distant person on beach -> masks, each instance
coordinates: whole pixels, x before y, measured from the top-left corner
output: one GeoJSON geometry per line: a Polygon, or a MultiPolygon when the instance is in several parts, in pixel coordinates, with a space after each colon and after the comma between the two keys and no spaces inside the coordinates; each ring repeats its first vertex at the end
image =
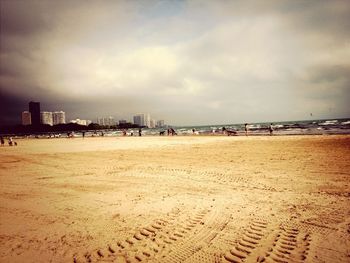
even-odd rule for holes
{"type": "Polygon", "coordinates": [[[229,130],[224,127],[222,129],[223,134],[227,134],[229,136],[237,135],[237,132],[233,130],[229,130]]]}
{"type": "Polygon", "coordinates": [[[123,132],[123,136],[126,136],[127,134],[127,130],[124,129],[123,132]]]}
{"type": "Polygon", "coordinates": [[[83,131],[82,134],[83,140],[85,137],[85,131],[83,131]]]}
{"type": "Polygon", "coordinates": [[[271,137],[273,134],[273,124],[272,122],[269,126],[269,131],[271,137]]]}
{"type": "Polygon", "coordinates": [[[142,129],[140,127],[139,132],[139,136],[142,136],[142,129]]]}
{"type": "Polygon", "coordinates": [[[13,146],[13,140],[11,136],[10,138],[9,136],[8,141],[9,146],[13,146]]]}
{"type": "Polygon", "coordinates": [[[5,142],[5,141],[3,137],[4,136],[0,136],[1,146],[4,146],[5,142]]]}
{"type": "Polygon", "coordinates": [[[248,123],[245,123],[245,135],[248,136],[248,123]]]}

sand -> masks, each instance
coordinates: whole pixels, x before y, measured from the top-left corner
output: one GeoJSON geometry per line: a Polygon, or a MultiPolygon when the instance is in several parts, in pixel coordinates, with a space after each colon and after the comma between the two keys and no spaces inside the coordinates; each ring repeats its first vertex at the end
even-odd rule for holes
{"type": "Polygon", "coordinates": [[[196,136],[166,137],[140,137],[53,139],[29,139],[18,140],[19,147],[0,147],[0,262],[350,262],[350,136],[262,136],[252,137],[196,136]]]}

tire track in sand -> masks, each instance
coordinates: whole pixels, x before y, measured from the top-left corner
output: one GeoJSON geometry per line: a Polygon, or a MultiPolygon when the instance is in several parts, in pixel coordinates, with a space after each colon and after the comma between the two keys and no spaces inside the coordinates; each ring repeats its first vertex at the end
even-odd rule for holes
{"type": "MultiPolygon", "coordinates": [[[[145,240],[155,236],[165,228],[172,225],[174,221],[178,218],[181,210],[180,208],[174,208],[172,211],[163,217],[155,220],[151,224],[137,230],[133,235],[128,237],[125,239],[116,242],[116,244],[109,244],[102,248],[98,248],[91,251],[80,253],[75,253],[73,256],[73,263],[88,262],[106,262],[118,260],[121,262],[128,260],[129,262],[131,258],[135,258],[135,255],[131,256],[129,251],[137,251],[137,247],[142,245],[140,243],[144,242],[145,240]]],[[[156,253],[160,249],[156,246],[150,246],[156,253]]],[[[152,254],[146,250],[145,253],[148,254],[152,254]]],[[[137,257],[141,257],[140,255],[137,257]]]]}
{"type": "Polygon", "coordinates": [[[192,232],[185,236],[184,239],[177,243],[172,247],[170,252],[162,257],[158,262],[192,262],[197,257],[204,257],[208,261],[215,262],[215,258],[218,258],[218,255],[203,252],[222,230],[227,224],[229,216],[222,213],[222,209],[214,209],[216,210],[209,211],[199,224],[194,228],[192,232]]]}
{"type": "Polygon", "coordinates": [[[278,233],[272,244],[268,249],[265,256],[259,256],[257,262],[275,262],[280,263],[299,262],[303,262],[307,259],[311,238],[309,233],[302,232],[298,229],[293,226],[291,227],[281,227],[281,229],[278,233]]]}
{"type": "Polygon", "coordinates": [[[237,263],[244,262],[246,259],[259,244],[265,235],[266,236],[268,222],[262,219],[253,219],[245,231],[242,238],[227,252],[223,256],[223,261],[228,262],[237,263]]]}

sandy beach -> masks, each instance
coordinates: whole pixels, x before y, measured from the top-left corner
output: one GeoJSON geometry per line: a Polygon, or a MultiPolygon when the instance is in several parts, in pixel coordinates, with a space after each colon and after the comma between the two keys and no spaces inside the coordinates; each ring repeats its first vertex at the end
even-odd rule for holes
{"type": "Polygon", "coordinates": [[[0,147],[0,262],[341,262],[350,262],[350,136],[277,136],[237,137],[215,136],[141,137],[121,137],[58,139],[18,139],[18,147],[0,147]]]}

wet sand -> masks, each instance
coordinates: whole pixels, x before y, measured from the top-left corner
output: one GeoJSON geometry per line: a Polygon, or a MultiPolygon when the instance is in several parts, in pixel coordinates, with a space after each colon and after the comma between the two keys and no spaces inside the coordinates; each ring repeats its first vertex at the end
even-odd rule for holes
{"type": "Polygon", "coordinates": [[[196,136],[166,137],[140,137],[53,139],[38,139],[18,140],[19,147],[0,147],[0,262],[350,262],[350,136],[268,136],[250,137],[196,136]]]}

